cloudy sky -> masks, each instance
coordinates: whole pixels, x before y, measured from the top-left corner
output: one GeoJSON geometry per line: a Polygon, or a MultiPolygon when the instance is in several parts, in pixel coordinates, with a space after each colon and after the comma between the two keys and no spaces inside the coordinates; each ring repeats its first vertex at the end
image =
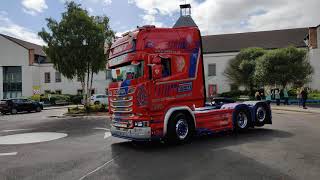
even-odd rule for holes
{"type": "MultiPolygon", "coordinates": [[[[105,15],[111,18],[111,27],[119,34],[145,24],[152,24],[163,27],[171,27],[179,16],[179,4],[186,2],[192,4],[192,15],[195,21],[201,29],[203,35],[268,30],[315,26],[320,24],[320,15],[319,10],[320,4],[320,0],[221,0],[75,0],[92,15],[105,15]]],[[[42,40],[37,36],[37,32],[46,26],[45,18],[50,17],[59,20],[64,9],[64,2],[67,0],[2,0],[0,3],[0,33],[5,34],[39,44],[43,44],[42,40]]]]}

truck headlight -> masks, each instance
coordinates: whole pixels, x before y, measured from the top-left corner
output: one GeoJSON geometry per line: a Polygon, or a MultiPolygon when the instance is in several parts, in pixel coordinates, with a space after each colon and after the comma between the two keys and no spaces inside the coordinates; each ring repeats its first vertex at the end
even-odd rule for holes
{"type": "Polygon", "coordinates": [[[134,121],[134,126],[137,127],[149,127],[149,121],[136,121],[135,123],[134,121]]]}

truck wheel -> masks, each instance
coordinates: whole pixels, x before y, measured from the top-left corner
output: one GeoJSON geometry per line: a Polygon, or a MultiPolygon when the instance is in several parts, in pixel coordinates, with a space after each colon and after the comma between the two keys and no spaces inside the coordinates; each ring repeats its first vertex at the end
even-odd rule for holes
{"type": "Polygon", "coordinates": [[[11,110],[11,114],[17,114],[17,109],[13,108],[11,110]]]}
{"type": "Polygon", "coordinates": [[[184,143],[191,139],[191,138],[193,134],[193,128],[194,130],[193,124],[190,117],[187,116],[183,113],[180,112],[173,115],[172,115],[169,121],[167,135],[168,141],[173,144],[184,143]]]}
{"type": "Polygon", "coordinates": [[[267,108],[263,105],[258,105],[257,109],[256,107],[255,116],[256,116],[255,119],[255,125],[258,126],[263,126],[268,120],[268,118],[270,118],[268,114],[267,113],[267,108]]]}
{"type": "Polygon", "coordinates": [[[238,109],[234,112],[235,117],[235,121],[234,122],[236,131],[244,131],[248,129],[250,125],[250,114],[248,110],[244,109],[238,109]]]}

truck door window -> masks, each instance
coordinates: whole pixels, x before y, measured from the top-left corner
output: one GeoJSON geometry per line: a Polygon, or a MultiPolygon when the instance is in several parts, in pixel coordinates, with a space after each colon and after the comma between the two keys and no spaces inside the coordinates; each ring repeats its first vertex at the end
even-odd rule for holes
{"type": "Polygon", "coordinates": [[[165,77],[167,77],[171,75],[171,59],[169,58],[163,58],[161,59],[162,71],[162,75],[163,79],[165,77]]]}

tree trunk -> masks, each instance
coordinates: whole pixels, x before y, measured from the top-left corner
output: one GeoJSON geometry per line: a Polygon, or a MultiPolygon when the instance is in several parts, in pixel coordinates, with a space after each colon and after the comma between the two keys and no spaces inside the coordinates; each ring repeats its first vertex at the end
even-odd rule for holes
{"type": "Polygon", "coordinates": [[[90,96],[89,84],[89,80],[90,76],[89,78],[90,74],[90,65],[88,62],[87,67],[87,77],[86,82],[87,80],[86,86],[87,90],[86,95],[86,104],[84,105],[88,106],[89,104],[89,96],[90,98],[89,94],[90,96]]]}
{"type": "MultiPolygon", "coordinates": [[[[91,68],[91,73],[90,86],[90,90],[92,89],[93,79],[93,77],[94,73],[92,69],[91,68]]],[[[91,96],[91,92],[90,91],[90,96],[91,96]]]]}
{"type": "Polygon", "coordinates": [[[82,92],[83,104],[86,104],[85,89],[86,91],[85,86],[85,80],[82,76],[80,79],[81,82],[82,92]]]}

